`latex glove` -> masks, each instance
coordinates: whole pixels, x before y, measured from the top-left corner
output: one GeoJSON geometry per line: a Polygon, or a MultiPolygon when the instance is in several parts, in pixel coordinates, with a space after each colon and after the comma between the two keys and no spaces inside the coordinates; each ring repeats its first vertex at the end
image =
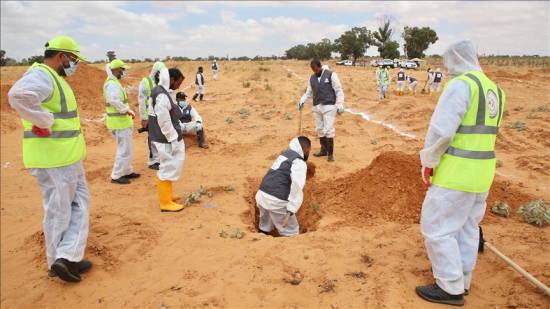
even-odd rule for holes
{"type": "Polygon", "coordinates": [[[130,116],[131,116],[132,119],[136,118],[135,117],[135,112],[134,112],[130,110],[126,113],[130,116]]]}
{"type": "Polygon", "coordinates": [[[305,102],[299,102],[298,105],[298,110],[302,110],[305,104],[305,102]]]}
{"type": "Polygon", "coordinates": [[[337,107],[337,113],[340,114],[344,113],[344,107],[340,105],[337,107]]]}
{"type": "Polygon", "coordinates": [[[433,176],[433,168],[422,166],[421,172],[421,176],[423,181],[426,186],[427,187],[429,187],[431,185],[430,176],[433,176]]]}
{"type": "Polygon", "coordinates": [[[200,122],[196,122],[195,125],[195,129],[198,131],[202,130],[202,123],[200,122]]]}
{"type": "Polygon", "coordinates": [[[31,130],[36,136],[43,137],[48,137],[50,136],[50,132],[49,129],[45,128],[40,128],[34,125],[33,125],[31,130]]]}
{"type": "Polygon", "coordinates": [[[142,128],[147,128],[148,124],[148,120],[141,120],[141,124],[142,128]]]}
{"type": "Polygon", "coordinates": [[[175,140],[170,143],[171,145],[171,151],[173,154],[178,147],[178,141],[177,139],[175,140]]]}
{"type": "Polygon", "coordinates": [[[283,220],[283,224],[282,224],[284,228],[288,227],[289,220],[292,215],[293,215],[295,214],[289,211],[287,211],[287,214],[285,216],[283,220]]]}

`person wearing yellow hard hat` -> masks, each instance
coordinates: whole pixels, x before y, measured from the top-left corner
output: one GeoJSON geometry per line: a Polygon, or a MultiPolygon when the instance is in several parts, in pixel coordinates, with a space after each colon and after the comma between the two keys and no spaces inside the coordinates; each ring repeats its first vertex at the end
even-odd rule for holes
{"type": "Polygon", "coordinates": [[[79,282],[81,278],[80,274],[90,269],[92,265],[89,261],[83,259],[88,235],[89,219],[88,215],[89,195],[82,162],[86,154],[86,146],[81,128],[76,98],[69,84],[65,81],[65,77],[73,75],[81,61],[88,61],[80,53],[79,45],[69,36],[57,36],[46,43],[43,63],[34,63],[18,81],[13,85],[8,94],[9,103],[18,113],[22,120],[23,128],[23,164],[37,180],[42,192],[44,215],[43,225],[48,269],[48,275],[70,282],[79,282]]]}
{"type": "Polygon", "coordinates": [[[131,179],[140,177],[140,174],[134,172],[132,165],[133,154],[132,135],[133,121],[135,114],[129,107],[127,94],[124,88],[120,82],[120,80],[126,77],[126,70],[130,67],[120,59],[115,59],[106,65],[107,78],[103,87],[103,93],[105,102],[106,118],[106,126],[112,133],[116,140],[116,156],[111,175],[111,182],[117,184],[129,184],[131,179]]]}

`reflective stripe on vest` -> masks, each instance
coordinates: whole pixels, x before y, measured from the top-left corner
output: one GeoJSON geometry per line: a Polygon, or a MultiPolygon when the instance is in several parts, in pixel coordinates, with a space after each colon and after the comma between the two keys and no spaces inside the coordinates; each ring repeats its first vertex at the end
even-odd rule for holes
{"type": "Polygon", "coordinates": [[[32,123],[22,119],[24,129],[23,136],[23,160],[25,168],[51,168],[67,166],[76,163],[84,158],[86,151],[84,139],[81,131],[77,108],[76,100],[70,87],[65,80],[49,67],[45,65],[36,63],[30,68],[41,70],[51,77],[53,87],[53,91],[49,98],[42,102],[41,107],[45,110],[49,111],[54,117],[54,122],[50,129],[50,135],[47,137],[42,137],[35,135],[32,131],[32,123]]]}
{"type": "Polygon", "coordinates": [[[470,87],[470,105],[450,145],[441,159],[439,165],[435,168],[432,183],[438,186],[450,189],[467,192],[487,192],[490,188],[494,177],[496,161],[495,150],[496,137],[503,113],[505,100],[503,91],[480,71],[471,71],[455,78],[464,82],[470,87]]]}

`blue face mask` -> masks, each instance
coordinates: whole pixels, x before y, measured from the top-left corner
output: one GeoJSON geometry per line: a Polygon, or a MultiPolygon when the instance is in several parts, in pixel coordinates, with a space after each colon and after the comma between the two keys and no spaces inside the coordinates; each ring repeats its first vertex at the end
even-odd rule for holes
{"type": "Polygon", "coordinates": [[[178,100],[178,105],[183,109],[187,108],[188,106],[188,102],[184,100],[180,100],[179,102],[178,100]]]}
{"type": "MultiPolygon", "coordinates": [[[[63,65],[64,72],[67,77],[71,76],[72,75],[76,72],[77,68],[77,62],[74,62],[69,59],[69,68],[65,68],[63,65]]],[[[64,56],[67,58],[68,58],[66,55],[64,56]]]]}

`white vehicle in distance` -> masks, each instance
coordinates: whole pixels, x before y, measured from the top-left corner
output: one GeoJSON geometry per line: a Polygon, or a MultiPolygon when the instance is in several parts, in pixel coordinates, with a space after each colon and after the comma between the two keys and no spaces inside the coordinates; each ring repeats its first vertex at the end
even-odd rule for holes
{"type": "Polygon", "coordinates": [[[373,60],[370,62],[370,66],[375,67],[379,66],[378,61],[379,60],[373,60]]]}
{"type": "Polygon", "coordinates": [[[393,60],[389,59],[385,59],[379,62],[379,66],[395,67],[395,64],[393,60]]]}
{"type": "Polygon", "coordinates": [[[401,61],[400,65],[402,68],[411,69],[417,69],[418,67],[417,63],[413,61],[409,60],[404,60],[406,61],[401,61]]]}
{"type": "Polygon", "coordinates": [[[353,66],[353,61],[351,60],[342,60],[337,62],[336,61],[336,65],[352,66],[353,66]]]}

